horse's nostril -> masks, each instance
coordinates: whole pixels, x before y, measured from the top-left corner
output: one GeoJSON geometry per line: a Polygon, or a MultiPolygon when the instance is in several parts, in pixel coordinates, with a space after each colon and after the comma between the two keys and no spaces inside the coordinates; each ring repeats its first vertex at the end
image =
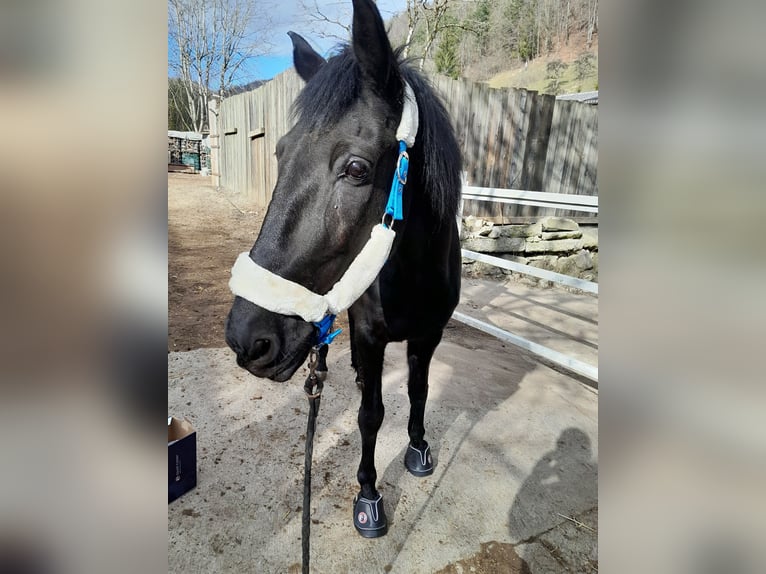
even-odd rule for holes
{"type": "Polygon", "coordinates": [[[271,342],[267,339],[259,339],[254,342],[251,351],[251,359],[256,360],[266,355],[269,351],[271,346],[271,342]]]}

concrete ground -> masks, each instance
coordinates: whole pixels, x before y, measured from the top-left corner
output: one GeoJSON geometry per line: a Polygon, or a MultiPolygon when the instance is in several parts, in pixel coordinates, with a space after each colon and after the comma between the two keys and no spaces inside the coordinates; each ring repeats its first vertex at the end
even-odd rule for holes
{"type": "MultiPolygon", "coordinates": [[[[391,344],[387,350],[383,382],[386,417],[378,438],[376,457],[379,482],[389,520],[389,534],[372,541],[358,537],[351,522],[352,500],[357,491],[356,472],[361,450],[356,421],[359,398],[351,368],[348,342],[333,342],[328,361],[330,374],[325,387],[314,446],[311,548],[312,573],[542,572],[597,572],[597,392],[577,377],[551,368],[527,353],[455,322],[450,323],[432,364],[425,430],[437,464],[433,476],[417,479],[403,468],[408,410],[404,344],[391,344]]],[[[300,572],[303,458],[307,405],[302,389],[305,368],[286,384],[259,379],[238,368],[229,349],[200,349],[169,354],[169,413],[190,418],[198,433],[198,487],[169,505],[169,572],[300,572]]],[[[597,299],[556,289],[535,289],[511,281],[500,290],[499,283],[465,279],[461,311],[494,321],[536,341],[596,365],[597,346],[597,299]]]]}
{"type": "Polygon", "coordinates": [[[582,292],[573,293],[562,288],[542,288],[531,286],[526,276],[520,280],[510,279],[500,281],[463,277],[460,304],[457,310],[465,314],[510,332],[592,366],[598,366],[598,297],[582,292]]]}

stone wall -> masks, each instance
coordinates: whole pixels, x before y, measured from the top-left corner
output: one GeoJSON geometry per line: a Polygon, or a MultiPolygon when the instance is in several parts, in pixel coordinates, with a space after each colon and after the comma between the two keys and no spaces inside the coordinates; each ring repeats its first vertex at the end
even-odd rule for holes
{"type": "MultiPolygon", "coordinates": [[[[467,216],[461,223],[461,246],[465,249],[494,256],[594,282],[598,282],[598,228],[596,224],[580,224],[570,219],[555,217],[544,217],[532,224],[498,225],[473,216],[467,216]]],[[[463,272],[470,276],[486,276],[521,275],[485,263],[463,258],[463,272]]],[[[539,283],[537,279],[527,276],[539,283]]]]}

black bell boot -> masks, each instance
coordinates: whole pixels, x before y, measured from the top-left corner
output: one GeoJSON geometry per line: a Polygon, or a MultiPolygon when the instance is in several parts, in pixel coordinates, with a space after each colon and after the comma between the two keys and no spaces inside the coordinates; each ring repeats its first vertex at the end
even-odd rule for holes
{"type": "Polygon", "coordinates": [[[434,467],[429,444],[424,440],[421,448],[417,448],[410,444],[407,449],[404,461],[405,466],[410,473],[418,477],[424,477],[432,474],[434,467]]]}
{"type": "Polygon", "coordinates": [[[381,495],[378,495],[377,499],[371,500],[363,497],[360,492],[354,500],[354,517],[353,515],[354,526],[360,535],[366,538],[375,538],[383,536],[387,533],[388,526],[381,495]]]}

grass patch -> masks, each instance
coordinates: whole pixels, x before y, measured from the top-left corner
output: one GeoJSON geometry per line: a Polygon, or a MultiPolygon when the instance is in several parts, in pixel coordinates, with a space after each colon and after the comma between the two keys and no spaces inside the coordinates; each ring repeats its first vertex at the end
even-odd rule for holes
{"type": "MultiPolygon", "coordinates": [[[[537,91],[541,93],[548,93],[547,64],[554,58],[538,58],[529,62],[527,66],[522,65],[514,69],[501,72],[489,79],[487,83],[494,88],[501,88],[514,87],[537,91]]],[[[568,66],[562,77],[561,94],[598,90],[598,59],[597,54],[594,61],[594,70],[581,81],[577,81],[574,60],[566,62],[568,66]]]]}

